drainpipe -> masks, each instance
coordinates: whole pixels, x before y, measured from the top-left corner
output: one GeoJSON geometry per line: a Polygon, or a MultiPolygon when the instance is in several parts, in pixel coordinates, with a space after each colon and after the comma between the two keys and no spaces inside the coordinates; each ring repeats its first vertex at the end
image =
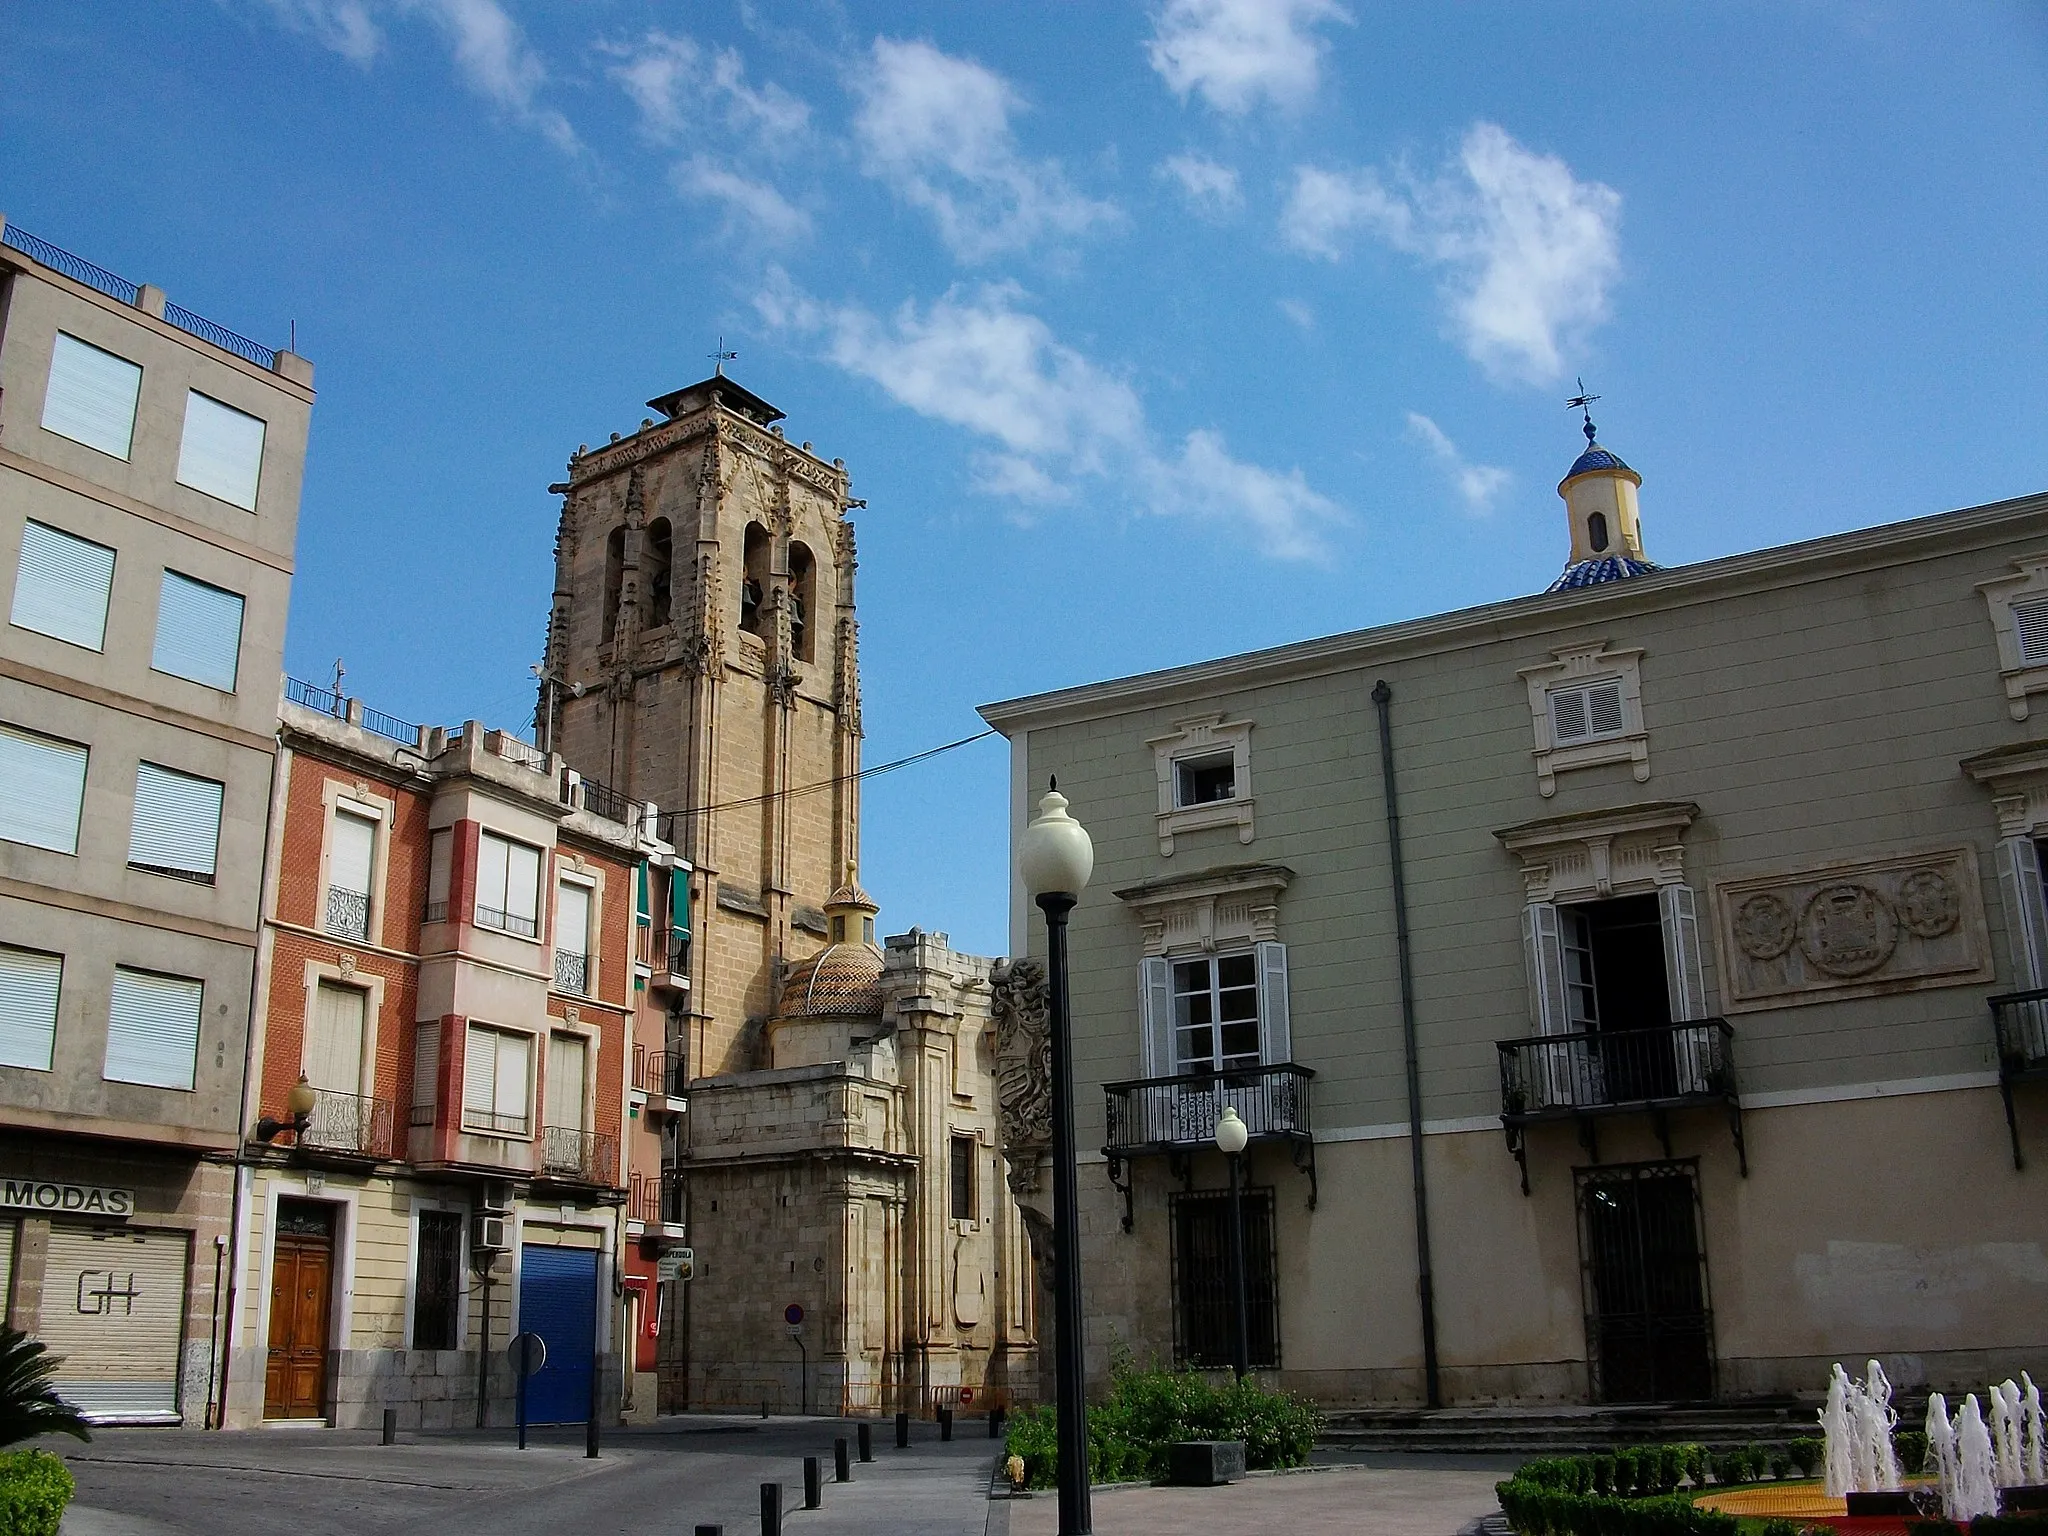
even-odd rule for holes
{"type": "Polygon", "coordinates": [[[1420,1303],[1427,1407],[1434,1409],[1442,1406],[1423,1147],[1423,1124],[1409,924],[1395,780],[1390,710],[1392,691],[1385,679],[1377,681],[1372,697],[1377,713],[1393,899],[1395,911],[1409,1122],[1417,1252],[1418,1295],[1420,1303]]]}

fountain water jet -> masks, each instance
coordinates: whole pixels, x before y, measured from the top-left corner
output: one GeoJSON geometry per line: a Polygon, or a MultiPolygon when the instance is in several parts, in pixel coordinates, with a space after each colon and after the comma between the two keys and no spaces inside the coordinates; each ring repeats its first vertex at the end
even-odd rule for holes
{"type": "Polygon", "coordinates": [[[1957,1472],[1952,1502],[1945,1497],[1945,1511],[1950,1519],[1960,1523],[1982,1515],[1995,1515],[1998,1511],[1998,1490],[1995,1457],[1990,1434],[1979,1408],[1976,1394],[1968,1394],[1956,1422],[1957,1472]]]}

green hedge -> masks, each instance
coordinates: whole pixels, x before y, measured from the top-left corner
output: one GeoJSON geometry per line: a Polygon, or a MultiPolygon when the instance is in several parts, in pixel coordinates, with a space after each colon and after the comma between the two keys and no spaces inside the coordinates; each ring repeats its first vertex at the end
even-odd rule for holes
{"type": "MultiPolygon", "coordinates": [[[[1088,1409],[1091,1483],[1155,1479],[1165,1475],[1168,1446],[1183,1440],[1243,1440],[1247,1447],[1247,1465],[1255,1470],[1305,1464],[1322,1423],[1313,1406],[1286,1394],[1267,1392],[1250,1378],[1216,1387],[1199,1374],[1118,1369],[1109,1396],[1088,1409]]],[[[1009,1420],[1006,1453],[1024,1458],[1027,1487],[1052,1487],[1057,1479],[1057,1428],[1054,1408],[1046,1405],[1019,1409],[1009,1420]]]]}
{"type": "Polygon", "coordinates": [[[1500,1505],[1511,1526],[1523,1536],[1737,1536],[1741,1524],[1736,1517],[1694,1504],[1689,1498],[1673,1494],[1634,1498],[1608,1494],[1582,1493],[1546,1488],[1519,1480],[1519,1476],[1497,1485],[1500,1505]]]}
{"type": "Polygon", "coordinates": [[[0,1454],[0,1536],[57,1536],[64,1509],[73,1497],[75,1486],[72,1476],[60,1458],[45,1452],[31,1450],[0,1454]]]}

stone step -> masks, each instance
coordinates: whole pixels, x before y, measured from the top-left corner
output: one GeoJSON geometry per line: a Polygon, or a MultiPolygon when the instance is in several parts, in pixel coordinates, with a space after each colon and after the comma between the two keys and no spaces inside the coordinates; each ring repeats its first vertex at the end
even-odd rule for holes
{"type": "Polygon", "coordinates": [[[1360,1450],[1553,1454],[1606,1450],[1622,1445],[1668,1442],[1699,1442],[1715,1447],[1778,1442],[1819,1433],[1813,1407],[1788,1400],[1717,1406],[1681,1405],[1630,1405],[1622,1407],[1478,1408],[1430,1410],[1406,1409],[1353,1409],[1328,1412],[1322,1444],[1360,1450]]]}

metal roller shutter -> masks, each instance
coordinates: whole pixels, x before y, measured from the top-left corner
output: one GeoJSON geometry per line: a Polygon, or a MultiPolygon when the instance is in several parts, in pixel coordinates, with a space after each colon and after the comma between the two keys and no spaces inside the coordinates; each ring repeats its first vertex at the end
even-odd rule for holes
{"type": "Polygon", "coordinates": [[[109,1080],[188,1090],[193,1088],[204,986],[198,981],[116,967],[111,991],[107,1049],[103,1075],[109,1080]]]}
{"type": "Polygon", "coordinates": [[[188,394],[177,478],[180,483],[248,511],[255,511],[266,424],[258,418],[192,390],[188,394]]]}
{"type": "Polygon", "coordinates": [[[235,691],[245,602],[239,595],[166,569],[163,575],[158,620],[151,665],[154,670],[187,679],[230,693],[235,691]]]}
{"type": "Polygon", "coordinates": [[[38,1336],[60,1360],[55,1377],[56,1390],[96,1422],[175,1422],[178,1418],[179,1369],[188,1264],[188,1234],[181,1232],[144,1232],[54,1225],[50,1233],[38,1336]]]}
{"type": "Polygon", "coordinates": [[[584,1422],[588,1419],[597,1303],[598,1253],[593,1250],[528,1244],[522,1248],[518,1329],[538,1333],[546,1343],[546,1363],[528,1382],[528,1421],[535,1424],[584,1422]]]}
{"type": "MultiPolygon", "coordinates": [[[[0,946],[0,1065],[48,1071],[51,1065],[63,966],[62,956],[0,946]]],[[[0,1302],[4,1302],[4,1289],[0,1289],[0,1302]]]]}
{"type": "Polygon", "coordinates": [[[24,525],[17,576],[9,622],[93,651],[101,651],[116,559],[115,550],[31,520],[24,525]]]}
{"type": "Polygon", "coordinates": [[[11,1277],[19,1227],[18,1221],[0,1221],[0,1314],[4,1314],[11,1305],[11,1277]]]}
{"type": "Polygon", "coordinates": [[[211,884],[215,875],[224,788],[221,783],[145,762],[139,762],[129,864],[211,884]]]}
{"type": "Polygon", "coordinates": [[[76,853],[88,759],[87,748],[0,726],[0,780],[9,792],[0,798],[0,838],[71,855],[76,853]]]}
{"type": "Polygon", "coordinates": [[[41,424],[43,428],[125,461],[129,456],[142,371],[138,365],[60,331],[55,339],[41,424]]]}

